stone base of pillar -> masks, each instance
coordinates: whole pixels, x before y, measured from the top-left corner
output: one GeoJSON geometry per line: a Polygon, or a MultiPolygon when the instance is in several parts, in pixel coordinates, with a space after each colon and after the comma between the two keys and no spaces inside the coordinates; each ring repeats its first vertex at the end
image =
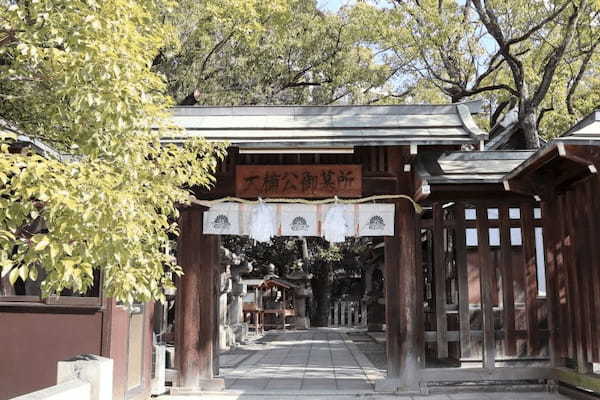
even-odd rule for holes
{"type": "Polygon", "coordinates": [[[296,317],[295,324],[295,328],[298,329],[306,329],[310,328],[310,322],[308,317],[296,317]]]}
{"type": "Polygon", "coordinates": [[[188,387],[170,387],[170,395],[175,395],[179,396],[188,395],[197,395],[202,394],[208,392],[219,392],[225,390],[225,383],[224,379],[220,378],[214,378],[210,379],[205,379],[200,381],[198,386],[190,388],[188,387]]]}
{"type": "Polygon", "coordinates": [[[412,395],[417,395],[422,394],[418,382],[415,382],[409,385],[405,380],[398,378],[385,378],[385,379],[376,381],[375,386],[375,391],[385,393],[398,393],[412,395]]]}
{"type": "Polygon", "coordinates": [[[243,324],[239,324],[231,326],[232,331],[235,338],[236,343],[240,344],[245,342],[247,337],[248,331],[248,325],[245,323],[241,323],[243,324]]]}

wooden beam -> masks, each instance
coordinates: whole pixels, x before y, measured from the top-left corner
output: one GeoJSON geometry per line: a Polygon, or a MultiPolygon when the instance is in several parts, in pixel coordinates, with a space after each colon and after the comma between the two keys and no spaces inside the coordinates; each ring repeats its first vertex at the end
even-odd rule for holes
{"type": "Polygon", "coordinates": [[[557,221],[550,216],[558,215],[556,199],[552,201],[546,201],[542,203],[542,209],[546,273],[546,285],[548,304],[548,326],[550,331],[549,346],[551,362],[553,367],[562,365],[562,349],[561,342],[565,339],[561,333],[560,307],[560,295],[558,262],[559,250],[557,243],[560,239],[560,227],[558,226],[562,221],[557,221]]]}
{"type": "Polygon", "coordinates": [[[526,310],[527,329],[528,333],[527,345],[528,355],[532,356],[537,354],[539,350],[539,344],[537,332],[537,313],[538,309],[537,300],[538,289],[537,284],[537,277],[536,254],[533,218],[533,209],[531,203],[523,203],[521,206],[521,223],[522,245],[523,263],[525,270],[525,288],[526,310]]]}
{"type": "Polygon", "coordinates": [[[558,267],[563,279],[563,286],[565,301],[565,311],[561,314],[564,318],[561,325],[565,327],[567,346],[567,353],[568,357],[573,359],[577,358],[576,343],[575,314],[577,312],[574,308],[573,302],[571,301],[572,281],[572,271],[570,265],[572,261],[572,250],[570,246],[572,239],[569,232],[569,216],[566,214],[569,212],[568,203],[565,195],[562,195],[557,198],[557,205],[558,215],[564,216],[561,220],[559,236],[559,242],[557,246],[560,250],[560,257],[556,259],[558,267]]]}
{"type": "Polygon", "coordinates": [[[503,321],[505,333],[505,354],[513,356],[517,354],[517,350],[515,332],[515,325],[514,282],[512,256],[512,251],[510,239],[510,224],[508,212],[508,207],[504,206],[499,208],[500,234],[500,242],[501,248],[500,250],[502,277],[503,309],[503,321]]]}
{"type": "MultiPolygon", "coordinates": [[[[591,260],[591,267],[594,304],[594,313],[596,318],[594,338],[597,351],[595,355],[595,361],[600,363],[600,259],[600,249],[596,246],[591,245],[593,250],[591,260]]],[[[596,178],[590,182],[590,188],[589,197],[591,201],[591,209],[592,215],[596,216],[600,210],[600,202],[598,198],[598,192],[600,188],[600,179],[596,178]]],[[[596,238],[600,237],[600,224],[595,217],[592,221],[590,221],[592,230],[590,238],[596,238]]]]}
{"type": "Polygon", "coordinates": [[[495,365],[496,348],[495,346],[493,302],[493,288],[494,270],[490,255],[489,236],[489,227],[486,207],[479,205],[477,209],[478,252],[479,260],[481,305],[484,335],[483,342],[483,366],[488,369],[493,369],[495,365]]]}
{"type": "Polygon", "coordinates": [[[432,368],[424,369],[421,374],[423,382],[466,382],[489,381],[508,381],[513,380],[517,381],[528,380],[543,380],[553,377],[553,369],[545,367],[529,367],[525,368],[513,367],[500,367],[492,370],[484,368],[432,368]]]}
{"type": "Polygon", "coordinates": [[[434,203],[433,210],[433,259],[435,290],[436,320],[437,340],[437,356],[440,360],[448,358],[448,340],[447,336],[448,326],[448,321],[446,311],[446,270],[444,244],[445,240],[444,235],[444,210],[441,203],[434,203]]]}
{"type": "Polygon", "coordinates": [[[469,292],[469,287],[467,263],[467,258],[464,205],[462,202],[457,202],[455,208],[455,219],[456,261],[459,297],[459,320],[460,338],[461,358],[468,358],[471,356],[470,325],[469,292]]]}
{"type": "Polygon", "coordinates": [[[600,152],[597,148],[588,146],[568,145],[564,145],[564,150],[565,154],[561,156],[570,160],[578,163],[582,165],[582,166],[593,165],[600,161],[600,152]]]}
{"type": "Polygon", "coordinates": [[[576,247],[577,239],[575,212],[576,199],[574,192],[569,192],[564,197],[564,206],[562,215],[566,222],[566,234],[564,238],[564,245],[567,251],[567,267],[569,271],[569,302],[571,306],[571,312],[573,316],[573,337],[576,354],[578,372],[582,373],[586,373],[590,370],[589,365],[586,359],[586,346],[584,329],[583,328],[584,322],[582,314],[582,307],[580,295],[580,290],[579,273],[577,263],[577,251],[576,247]]]}
{"type": "Polygon", "coordinates": [[[418,187],[415,192],[414,197],[415,201],[420,202],[428,198],[431,193],[431,188],[429,184],[425,181],[423,181],[418,187]]]}
{"type": "Polygon", "coordinates": [[[578,185],[580,206],[578,207],[581,211],[586,240],[582,247],[585,247],[589,252],[589,257],[583,257],[583,264],[584,270],[583,277],[583,281],[585,285],[585,291],[586,303],[585,307],[588,317],[586,321],[588,342],[588,361],[593,362],[598,359],[598,344],[597,327],[600,322],[600,314],[597,313],[600,308],[600,297],[596,297],[600,291],[596,290],[596,284],[598,280],[598,275],[594,264],[599,256],[598,246],[590,245],[590,238],[593,244],[596,237],[594,228],[596,217],[593,208],[594,197],[593,187],[590,181],[578,185]]]}

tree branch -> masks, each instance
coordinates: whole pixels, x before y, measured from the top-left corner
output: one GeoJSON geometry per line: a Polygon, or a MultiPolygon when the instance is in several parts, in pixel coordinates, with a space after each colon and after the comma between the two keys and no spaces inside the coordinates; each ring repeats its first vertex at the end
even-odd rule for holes
{"type": "Polygon", "coordinates": [[[539,129],[540,124],[542,120],[547,112],[554,111],[554,107],[553,106],[551,107],[543,108],[539,114],[537,119],[536,122],[536,127],[539,129]]]}
{"type": "Polygon", "coordinates": [[[498,45],[500,54],[504,57],[512,72],[514,82],[518,92],[522,92],[523,88],[523,66],[520,60],[510,52],[510,46],[507,42],[501,29],[498,21],[493,11],[487,3],[487,2],[483,5],[481,0],[471,0],[479,17],[489,33],[494,38],[498,45]]]}
{"type": "Polygon", "coordinates": [[[552,52],[545,67],[541,82],[532,98],[528,103],[530,107],[535,108],[542,102],[551,84],[557,67],[562,59],[567,48],[572,41],[574,36],[576,23],[580,14],[580,8],[574,5],[573,7],[573,11],[569,17],[561,44],[552,52]]]}
{"type": "Polygon", "coordinates": [[[551,22],[565,10],[570,3],[569,1],[565,1],[565,3],[560,7],[552,14],[545,18],[522,35],[518,37],[508,40],[506,44],[509,46],[523,41],[528,39],[532,35],[543,27],[550,22],[551,22]]]}
{"type": "Polygon", "coordinates": [[[587,51],[577,74],[571,85],[569,86],[566,98],[566,104],[569,114],[574,115],[575,111],[572,103],[574,94],[578,87],[587,70],[593,55],[600,41],[595,41],[591,48],[587,51]]]}

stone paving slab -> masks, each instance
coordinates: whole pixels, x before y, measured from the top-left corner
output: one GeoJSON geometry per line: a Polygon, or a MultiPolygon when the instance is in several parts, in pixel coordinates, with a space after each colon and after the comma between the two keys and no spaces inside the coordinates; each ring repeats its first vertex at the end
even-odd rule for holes
{"type": "Polygon", "coordinates": [[[325,393],[321,392],[288,394],[273,392],[274,393],[254,394],[233,393],[227,394],[207,394],[199,396],[162,396],[156,400],[360,400],[466,400],[478,399],[485,400],[568,400],[568,398],[559,394],[553,393],[535,393],[527,392],[495,393],[483,392],[479,393],[449,394],[438,394],[426,396],[413,396],[391,395],[338,393],[332,392],[325,393]]]}

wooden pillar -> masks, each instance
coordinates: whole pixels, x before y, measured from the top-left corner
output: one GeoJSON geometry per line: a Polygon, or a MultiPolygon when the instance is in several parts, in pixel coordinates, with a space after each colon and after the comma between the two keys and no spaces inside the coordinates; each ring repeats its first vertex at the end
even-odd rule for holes
{"type": "Polygon", "coordinates": [[[220,249],[220,236],[215,236],[217,240],[216,244],[211,244],[211,247],[214,248],[213,271],[213,294],[215,300],[212,305],[213,307],[213,320],[212,363],[213,376],[219,376],[219,352],[221,347],[220,344],[220,324],[221,322],[220,317],[221,307],[220,302],[221,280],[220,249]]]}
{"type": "Polygon", "coordinates": [[[422,322],[423,304],[422,291],[418,289],[422,282],[422,270],[416,259],[416,244],[417,233],[415,211],[412,204],[405,200],[396,201],[395,237],[385,237],[385,270],[386,330],[388,368],[387,379],[379,384],[378,390],[396,390],[417,389],[419,385],[419,371],[422,367],[424,362],[422,349],[423,345],[424,326],[422,322]]]}
{"type": "Polygon", "coordinates": [[[490,254],[487,208],[483,206],[477,206],[478,249],[480,274],[480,283],[481,305],[483,324],[483,367],[487,369],[493,369],[495,366],[496,348],[495,343],[495,332],[493,308],[493,284],[494,274],[493,265],[491,261],[490,254]]]}
{"type": "Polygon", "coordinates": [[[469,291],[469,284],[467,260],[466,235],[465,226],[465,218],[464,203],[458,202],[455,207],[455,225],[456,253],[457,273],[459,297],[459,320],[460,338],[461,358],[467,359],[471,357],[470,322],[469,291]]]}
{"type": "Polygon", "coordinates": [[[446,274],[444,236],[444,210],[440,201],[433,204],[433,244],[435,293],[436,321],[437,355],[438,359],[448,359],[448,323],[446,311],[447,298],[446,295],[446,274]]]}
{"type": "Polygon", "coordinates": [[[218,255],[218,237],[202,234],[202,209],[189,207],[181,210],[180,221],[180,233],[177,254],[179,264],[183,269],[184,275],[179,278],[177,286],[176,309],[176,364],[178,372],[178,386],[171,389],[171,394],[182,394],[199,392],[205,390],[221,390],[225,387],[223,380],[214,378],[213,366],[214,346],[215,304],[217,300],[215,291],[214,276],[218,255]]]}
{"type": "Polygon", "coordinates": [[[549,339],[551,363],[553,367],[562,366],[562,348],[560,344],[564,338],[561,337],[560,316],[560,297],[558,281],[558,263],[557,261],[559,248],[556,243],[561,237],[556,233],[560,231],[557,226],[561,221],[554,220],[552,216],[561,214],[557,214],[556,200],[546,200],[542,202],[543,231],[545,252],[546,270],[546,285],[548,304],[548,322],[550,335],[549,339]]]}
{"type": "Polygon", "coordinates": [[[538,356],[540,343],[539,339],[537,315],[538,311],[537,298],[538,293],[537,282],[536,250],[535,245],[533,214],[533,209],[531,203],[525,203],[521,205],[521,217],[522,245],[525,269],[525,281],[527,336],[527,351],[530,356],[538,356]]]}
{"type": "Polygon", "coordinates": [[[286,296],[287,289],[283,288],[285,289],[282,289],[282,307],[283,311],[282,316],[283,323],[282,328],[285,333],[286,327],[286,315],[285,310],[287,309],[286,296]]]}
{"type": "MultiPolygon", "coordinates": [[[[376,391],[387,391],[418,390],[420,383],[420,371],[424,365],[423,274],[421,260],[417,260],[420,234],[418,230],[417,218],[413,204],[405,199],[395,200],[395,229],[394,236],[385,236],[385,254],[384,283],[385,283],[387,360],[388,366],[386,379],[376,384],[376,391]]],[[[396,193],[412,195],[414,191],[414,181],[410,164],[412,159],[407,148],[397,147],[389,147],[388,152],[388,171],[396,176],[396,193]]]]}
{"type": "Polygon", "coordinates": [[[504,339],[505,348],[504,350],[506,355],[513,356],[517,356],[517,350],[515,312],[514,289],[514,282],[512,256],[512,251],[510,237],[510,229],[509,208],[504,206],[499,209],[500,225],[501,253],[502,285],[503,302],[503,320],[505,335],[504,339]]]}
{"type": "Polygon", "coordinates": [[[586,357],[586,338],[584,330],[584,317],[582,312],[580,278],[578,272],[578,256],[577,247],[584,238],[578,238],[578,226],[575,218],[576,214],[577,199],[575,193],[572,191],[565,194],[564,210],[562,214],[566,221],[566,228],[565,243],[569,272],[569,299],[574,326],[573,328],[578,372],[582,373],[586,373],[590,372],[590,367],[586,357]]]}

